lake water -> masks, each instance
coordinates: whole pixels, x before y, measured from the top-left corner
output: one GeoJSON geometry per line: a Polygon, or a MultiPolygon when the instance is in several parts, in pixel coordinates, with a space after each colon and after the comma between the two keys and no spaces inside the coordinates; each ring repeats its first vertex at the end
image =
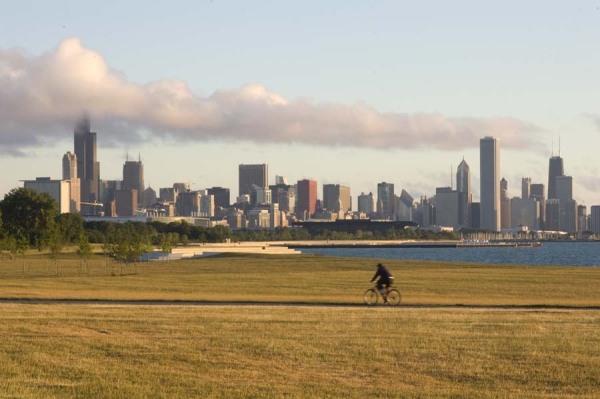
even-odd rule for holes
{"type": "Polygon", "coordinates": [[[435,261],[505,264],[544,265],[569,266],[600,266],[600,242],[544,242],[541,247],[504,247],[448,248],[327,248],[301,249],[301,253],[321,254],[331,256],[365,258],[392,259],[405,259],[435,261]]]}

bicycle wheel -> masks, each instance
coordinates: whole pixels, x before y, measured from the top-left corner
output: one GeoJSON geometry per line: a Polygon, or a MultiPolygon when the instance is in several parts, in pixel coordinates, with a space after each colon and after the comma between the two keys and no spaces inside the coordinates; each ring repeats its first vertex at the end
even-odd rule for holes
{"type": "Polygon", "coordinates": [[[401,296],[400,292],[396,289],[391,289],[390,291],[389,289],[387,296],[388,304],[393,305],[398,305],[401,301],[401,296]]]}
{"type": "Polygon", "coordinates": [[[373,305],[377,304],[378,299],[378,295],[375,289],[371,287],[371,289],[366,290],[363,296],[364,302],[367,305],[373,305]]]}

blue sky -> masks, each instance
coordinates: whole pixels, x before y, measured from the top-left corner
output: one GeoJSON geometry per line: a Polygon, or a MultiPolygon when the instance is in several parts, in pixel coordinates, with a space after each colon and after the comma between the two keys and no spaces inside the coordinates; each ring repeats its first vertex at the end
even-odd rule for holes
{"type": "Polygon", "coordinates": [[[510,196],[519,196],[522,176],[547,185],[548,156],[558,152],[559,135],[566,173],[574,177],[576,199],[588,205],[600,204],[599,162],[595,153],[600,146],[600,78],[600,1],[509,1],[493,3],[470,1],[405,1],[254,2],[216,1],[198,2],[173,1],[160,6],[139,1],[90,3],[73,1],[21,2],[0,1],[0,108],[0,155],[4,172],[0,177],[0,195],[36,176],[60,177],[60,161],[65,151],[72,150],[72,119],[76,119],[79,106],[88,110],[98,134],[102,178],[119,179],[126,153],[143,156],[147,182],[156,189],[186,180],[195,188],[227,186],[237,195],[237,164],[242,163],[269,163],[271,181],[277,173],[293,181],[311,177],[320,183],[350,184],[354,198],[362,191],[375,191],[377,182],[395,182],[398,193],[403,187],[415,197],[433,194],[437,186],[447,186],[463,156],[471,168],[475,198],[479,190],[479,138],[489,133],[501,139],[501,175],[509,181],[510,196]],[[46,78],[53,84],[39,84],[46,78]]]}

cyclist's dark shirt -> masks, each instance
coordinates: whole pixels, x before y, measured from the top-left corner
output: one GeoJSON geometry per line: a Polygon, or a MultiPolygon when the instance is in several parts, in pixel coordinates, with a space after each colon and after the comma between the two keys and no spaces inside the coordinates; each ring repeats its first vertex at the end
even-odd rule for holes
{"type": "Polygon", "coordinates": [[[391,274],[385,267],[381,266],[377,270],[371,281],[373,281],[378,277],[379,277],[381,282],[389,282],[390,280],[391,274]]]}

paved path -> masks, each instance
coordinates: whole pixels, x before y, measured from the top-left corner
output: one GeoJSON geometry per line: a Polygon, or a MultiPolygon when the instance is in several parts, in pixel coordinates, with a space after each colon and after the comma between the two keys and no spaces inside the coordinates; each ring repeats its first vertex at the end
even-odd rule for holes
{"type": "MultiPolygon", "coordinates": [[[[250,307],[254,306],[291,307],[317,307],[364,308],[369,306],[359,303],[329,303],[307,302],[275,302],[241,301],[234,302],[218,301],[188,301],[166,300],[116,300],[94,299],[44,299],[22,298],[0,298],[0,304],[52,305],[91,305],[114,306],[233,306],[245,306],[250,307]]],[[[552,305],[487,305],[465,304],[401,304],[397,306],[387,306],[380,304],[373,307],[375,308],[398,309],[461,309],[484,310],[569,310],[600,311],[600,306],[574,306],[552,305]]]]}

